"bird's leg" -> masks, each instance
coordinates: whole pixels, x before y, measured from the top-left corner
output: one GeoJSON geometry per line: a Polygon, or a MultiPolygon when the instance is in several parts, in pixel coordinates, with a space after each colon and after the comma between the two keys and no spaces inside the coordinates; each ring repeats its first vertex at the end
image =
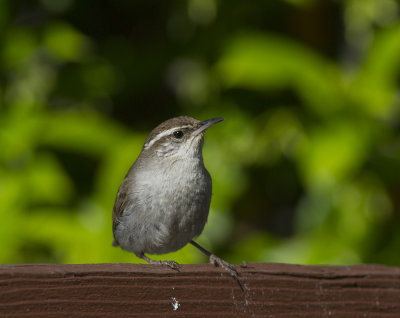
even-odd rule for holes
{"type": "Polygon", "coordinates": [[[197,243],[192,240],[191,239],[190,244],[191,244],[197,248],[203,253],[209,257],[209,262],[215,266],[220,266],[229,272],[234,279],[238,284],[242,291],[244,291],[243,287],[238,277],[238,274],[234,265],[233,265],[218,257],[205,249],[197,243]]]}
{"type": "Polygon", "coordinates": [[[165,261],[157,260],[153,260],[148,257],[144,254],[140,254],[142,255],[136,255],[140,258],[144,260],[150,264],[165,265],[166,265],[175,270],[179,271],[179,264],[176,262],[171,260],[169,261],[163,260],[165,261]]]}
{"type": "Polygon", "coordinates": [[[213,254],[205,249],[197,243],[192,240],[190,243],[197,248],[202,252],[209,257],[209,259],[210,263],[216,266],[220,266],[231,273],[232,276],[237,277],[238,275],[234,265],[231,264],[213,254]]]}

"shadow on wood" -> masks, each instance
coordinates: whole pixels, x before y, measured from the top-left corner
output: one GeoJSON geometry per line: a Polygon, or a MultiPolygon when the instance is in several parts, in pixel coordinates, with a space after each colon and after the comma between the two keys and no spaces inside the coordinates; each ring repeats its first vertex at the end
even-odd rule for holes
{"type": "Polygon", "coordinates": [[[164,316],[191,317],[206,317],[211,316],[224,317],[253,316],[282,317],[400,317],[400,268],[374,265],[342,266],[306,266],[282,264],[251,263],[245,268],[238,267],[241,282],[246,290],[243,294],[235,281],[223,270],[208,264],[198,265],[181,265],[179,273],[169,268],[155,265],[129,264],[38,265],[0,265],[0,317],[126,317],[130,316],[147,317],[164,316]]]}

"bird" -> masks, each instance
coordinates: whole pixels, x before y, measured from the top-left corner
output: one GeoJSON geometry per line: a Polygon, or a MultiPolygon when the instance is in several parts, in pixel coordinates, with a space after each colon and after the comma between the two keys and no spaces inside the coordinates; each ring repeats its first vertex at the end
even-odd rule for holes
{"type": "Polygon", "coordinates": [[[212,182],[210,174],[204,166],[202,152],[205,130],[225,119],[220,117],[202,121],[186,116],[180,116],[164,121],[151,131],[146,140],[139,155],[127,173],[118,190],[113,210],[112,219],[114,240],[112,244],[132,253],[150,264],[166,265],[175,270],[179,270],[179,263],[169,260],[154,260],[145,255],[160,255],[179,250],[189,243],[198,249],[208,257],[210,262],[216,266],[220,266],[229,272],[243,290],[235,266],[218,257],[201,246],[193,240],[201,234],[206,224],[209,213],[212,190],[212,182]]]}

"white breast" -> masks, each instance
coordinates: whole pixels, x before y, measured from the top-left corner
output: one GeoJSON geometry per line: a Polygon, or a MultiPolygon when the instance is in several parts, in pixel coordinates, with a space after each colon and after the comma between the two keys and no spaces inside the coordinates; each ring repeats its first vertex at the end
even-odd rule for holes
{"type": "Polygon", "coordinates": [[[132,198],[131,202],[136,202],[127,221],[126,229],[130,232],[130,244],[137,245],[133,251],[143,248],[145,253],[154,254],[162,254],[177,250],[183,247],[194,237],[201,233],[207,220],[211,197],[211,178],[205,169],[202,160],[191,158],[186,160],[166,161],[168,165],[162,161],[159,165],[148,165],[146,169],[138,169],[141,171],[135,173],[134,186],[129,194],[132,198]]]}

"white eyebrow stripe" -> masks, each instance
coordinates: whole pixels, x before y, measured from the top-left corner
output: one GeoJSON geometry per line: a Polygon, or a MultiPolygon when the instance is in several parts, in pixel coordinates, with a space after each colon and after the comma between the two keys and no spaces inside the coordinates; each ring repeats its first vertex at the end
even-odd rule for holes
{"type": "Polygon", "coordinates": [[[150,148],[153,144],[162,138],[172,133],[177,130],[192,127],[191,125],[185,125],[183,126],[175,127],[161,132],[152,139],[147,143],[144,146],[145,150],[146,149],[150,148]]]}

